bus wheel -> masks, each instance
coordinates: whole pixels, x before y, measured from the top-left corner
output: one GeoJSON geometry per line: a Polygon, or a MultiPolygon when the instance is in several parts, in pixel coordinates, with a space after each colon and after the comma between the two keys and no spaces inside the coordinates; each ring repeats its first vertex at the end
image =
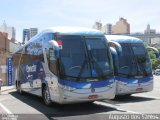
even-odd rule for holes
{"type": "Polygon", "coordinates": [[[21,96],[22,94],[22,90],[20,82],[19,84],[18,82],[17,91],[21,96]]]}
{"type": "Polygon", "coordinates": [[[131,97],[132,94],[128,94],[124,95],[124,97],[128,98],[131,97]]]}
{"type": "Polygon", "coordinates": [[[114,99],[124,99],[131,98],[129,97],[133,94],[126,94],[124,95],[116,95],[114,99]]]}
{"type": "Polygon", "coordinates": [[[51,103],[51,100],[48,87],[46,86],[44,86],[43,91],[43,98],[44,102],[47,106],[51,105],[52,101],[51,103]]]}

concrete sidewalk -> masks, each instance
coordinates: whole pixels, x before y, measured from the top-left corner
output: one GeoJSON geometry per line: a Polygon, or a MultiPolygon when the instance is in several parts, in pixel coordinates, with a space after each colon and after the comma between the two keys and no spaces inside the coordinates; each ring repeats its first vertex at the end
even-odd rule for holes
{"type": "Polygon", "coordinates": [[[11,86],[1,86],[1,93],[9,90],[15,89],[15,85],[11,86]]]}

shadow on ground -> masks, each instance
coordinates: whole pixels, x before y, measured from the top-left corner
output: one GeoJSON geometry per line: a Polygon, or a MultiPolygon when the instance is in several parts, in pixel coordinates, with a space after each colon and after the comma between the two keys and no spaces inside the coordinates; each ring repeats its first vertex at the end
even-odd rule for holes
{"type": "Polygon", "coordinates": [[[150,98],[138,96],[130,95],[132,96],[120,96],[114,97],[116,98],[112,100],[113,102],[118,103],[133,103],[138,102],[151,101],[156,99],[154,98],[150,98]]]}
{"type": "MultiPolygon", "coordinates": [[[[101,113],[106,112],[117,111],[117,109],[107,106],[99,105],[92,103],[84,103],[72,104],[64,105],[54,104],[49,107],[45,105],[42,99],[42,98],[26,93],[23,93],[23,95],[21,95],[16,92],[11,92],[8,94],[10,94],[17,99],[30,106],[40,112],[48,118],[53,120],[54,117],[66,117],[70,116],[87,115],[101,113]]],[[[29,119],[30,116],[28,115],[28,117],[25,117],[29,119]]],[[[120,112],[122,112],[123,111],[119,111],[120,112]]]]}

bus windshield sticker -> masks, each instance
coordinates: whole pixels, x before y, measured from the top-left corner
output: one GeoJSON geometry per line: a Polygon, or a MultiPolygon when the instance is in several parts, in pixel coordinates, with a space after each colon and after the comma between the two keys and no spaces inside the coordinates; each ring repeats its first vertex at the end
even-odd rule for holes
{"type": "Polygon", "coordinates": [[[62,40],[58,40],[57,42],[59,46],[59,49],[62,49],[62,40]]]}

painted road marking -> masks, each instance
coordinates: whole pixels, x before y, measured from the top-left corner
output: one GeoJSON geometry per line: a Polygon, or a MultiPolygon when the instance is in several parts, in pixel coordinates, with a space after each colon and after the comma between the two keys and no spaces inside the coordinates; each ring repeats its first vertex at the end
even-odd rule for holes
{"type": "Polygon", "coordinates": [[[4,113],[3,115],[3,112],[1,117],[3,118],[0,118],[0,119],[5,120],[17,120],[18,119],[18,115],[15,115],[7,108],[1,103],[0,102],[0,106],[7,114],[4,113]]]}
{"type": "Polygon", "coordinates": [[[0,105],[7,113],[8,114],[13,114],[10,110],[5,107],[1,102],[0,105]]]}
{"type": "Polygon", "coordinates": [[[135,95],[133,96],[139,97],[143,97],[152,99],[159,100],[160,100],[160,97],[151,96],[145,95],[135,95]]]}
{"type": "Polygon", "coordinates": [[[113,108],[117,110],[118,111],[120,111],[134,114],[142,114],[142,113],[128,110],[119,108],[111,104],[106,103],[101,101],[95,101],[94,103],[96,104],[105,106],[113,108]]]}

